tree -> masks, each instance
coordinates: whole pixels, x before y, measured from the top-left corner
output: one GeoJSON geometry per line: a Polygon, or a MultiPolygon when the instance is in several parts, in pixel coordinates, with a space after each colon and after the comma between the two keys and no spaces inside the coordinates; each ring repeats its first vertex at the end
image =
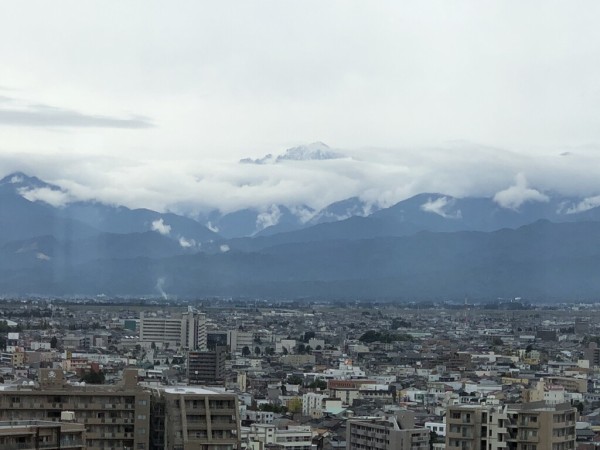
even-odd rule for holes
{"type": "Polygon", "coordinates": [[[498,336],[494,336],[491,342],[493,346],[501,346],[504,344],[503,340],[499,337],[498,336]]]}
{"type": "Polygon", "coordinates": [[[304,354],[306,352],[306,348],[305,344],[301,343],[300,343],[297,348],[298,353],[300,354],[304,354]]]}
{"type": "Polygon", "coordinates": [[[52,349],[55,349],[57,346],[57,340],[56,336],[53,336],[50,341],[50,345],[52,349]]]}
{"type": "Polygon", "coordinates": [[[297,413],[302,411],[302,399],[298,397],[297,397],[290,399],[287,404],[288,411],[292,413],[297,413]]]}
{"type": "Polygon", "coordinates": [[[92,371],[84,375],[80,380],[89,384],[103,384],[105,380],[105,376],[103,372],[101,370],[97,372],[93,371],[92,371]]]}
{"type": "Polygon", "coordinates": [[[308,331],[304,333],[304,342],[308,342],[310,339],[315,337],[316,335],[314,331],[308,331]]]}
{"type": "Polygon", "coordinates": [[[375,330],[369,330],[362,335],[359,339],[361,342],[368,343],[378,342],[387,343],[391,343],[397,341],[408,341],[412,340],[412,336],[405,334],[401,334],[391,333],[387,331],[379,332],[375,330]]]}
{"type": "Polygon", "coordinates": [[[286,382],[287,384],[300,385],[302,384],[304,380],[301,376],[295,375],[287,378],[286,382]]]}
{"type": "Polygon", "coordinates": [[[287,348],[286,347],[282,347],[282,351],[283,355],[287,355],[289,353],[287,348]]]}
{"type": "Polygon", "coordinates": [[[316,378],[312,383],[310,383],[308,387],[312,389],[318,389],[323,390],[327,388],[327,382],[324,380],[320,378],[316,378]]]}
{"type": "Polygon", "coordinates": [[[274,412],[275,413],[283,414],[287,412],[287,408],[284,406],[275,405],[267,403],[264,403],[260,405],[259,410],[262,411],[274,412]]]}
{"type": "Polygon", "coordinates": [[[244,346],[242,350],[242,356],[244,356],[246,357],[251,355],[251,352],[248,346],[244,346]]]}
{"type": "Polygon", "coordinates": [[[429,439],[430,450],[433,450],[434,446],[435,445],[433,444],[438,442],[438,435],[435,431],[431,431],[430,434],[430,441],[429,439]]]}
{"type": "Polygon", "coordinates": [[[260,356],[261,352],[261,350],[259,346],[256,346],[254,351],[255,351],[256,356],[260,356]]]}
{"type": "Polygon", "coordinates": [[[305,353],[307,354],[311,354],[312,350],[311,346],[310,345],[306,345],[305,349],[305,353]]]}
{"type": "Polygon", "coordinates": [[[530,353],[533,349],[533,345],[532,344],[528,344],[530,345],[527,345],[526,349],[526,353],[530,353]]]}
{"type": "Polygon", "coordinates": [[[274,355],[275,351],[276,350],[272,347],[266,347],[265,352],[266,354],[270,356],[274,355]]]}

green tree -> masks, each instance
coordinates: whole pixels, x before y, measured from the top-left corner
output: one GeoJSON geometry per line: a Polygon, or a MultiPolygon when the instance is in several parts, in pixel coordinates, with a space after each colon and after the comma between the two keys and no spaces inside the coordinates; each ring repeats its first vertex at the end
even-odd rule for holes
{"type": "Polygon", "coordinates": [[[312,383],[310,383],[308,387],[312,389],[318,389],[323,390],[327,388],[327,382],[324,380],[320,378],[316,378],[312,383]]]}
{"type": "Polygon", "coordinates": [[[52,349],[55,349],[57,347],[57,343],[58,341],[56,337],[57,336],[53,336],[50,341],[50,345],[52,349]]]}
{"type": "Polygon", "coordinates": [[[304,380],[301,376],[295,375],[287,378],[286,382],[287,384],[300,385],[302,384],[304,380]]]}
{"type": "Polygon", "coordinates": [[[80,380],[85,382],[89,384],[103,384],[105,380],[105,375],[101,370],[97,372],[93,371],[90,372],[85,374],[80,380]]]}
{"type": "Polygon", "coordinates": [[[284,406],[275,405],[267,403],[264,403],[260,405],[259,410],[262,411],[272,412],[276,413],[283,414],[287,412],[287,408],[284,406]]]}
{"type": "Polygon", "coordinates": [[[248,346],[244,346],[242,350],[242,356],[244,356],[246,357],[251,355],[251,351],[249,347],[248,346]]]}
{"type": "Polygon", "coordinates": [[[261,350],[259,346],[256,346],[254,351],[256,355],[256,356],[260,356],[261,352],[261,350]]]}
{"type": "Polygon", "coordinates": [[[298,397],[295,397],[288,401],[287,406],[289,412],[293,413],[297,413],[301,411],[302,411],[302,399],[298,397]]]}
{"type": "Polygon", "coordinates": [[[369,330],[362,335],[359,339],[361,342],[368,343],[379,342],[386,343],[390,343],[398,341],[409,341],[413,339],[410,335],[402,334],[391,333],[386,331],[379,332],[375,330],[369,330]]]}
{"type": "Polygon", "coordinates": [[[315,337],[316,335],[314,331],[308,331],[304,333],[304,337],[303,341],[307,343],[310,339],[315,337]]]}

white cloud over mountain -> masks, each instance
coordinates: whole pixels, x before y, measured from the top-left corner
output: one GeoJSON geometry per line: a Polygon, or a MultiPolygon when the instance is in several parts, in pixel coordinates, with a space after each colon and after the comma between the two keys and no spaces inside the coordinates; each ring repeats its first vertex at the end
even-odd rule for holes
{"type": "Polygon", "coordinates": [[[427,202],[421,205],[421,210],[439,215],[445,218],[458,219],[462,217],[462,214],[460,210],[454,211],[455,212],[448,211],[448,207],[451,207],[453,203],[452,199],[443,196],[435,199],[429,198],[427,202]]]}
{"type": "MultiPolygon", "coordinates": [[[[436,147],[384,149],[370,148],[340,150],[349,157],[337,159],[294,161],[263,165],[239,163],[237,159],[189,160],[133,160],[99,155],[82,157],[72,155],[0,154],[0,175],[20,171],[37,176],[61,187],[64,191],[35,190],[26,194],[30,198],[58,205],[75,199],[94,200],[133,207],[145,207],[161,211],[170,210],[191,215],[217,208],[225,212],[251,207],[266,212],[265,223],[275,221],[270,205],[285,205],[292,208],[307,205],[318,210],[338,200],[358,196],[367,204],[388,206],[418,193],[437,192],[456,197],[471,196],[495,196],[498,203],[507,208],[518,208],[524,201],[545,201],[545,192],[555,191],[561,194],[593,198],[600,190],[600,153],[594,149],[571,149],[569,157],[563,157],[558,150],[526,154],[461,142],[453,142],[436,147]]],[[[440,202],[427,206],[439,212],[447,211],[440,202]]],[[[309,219],[310,212],[300,211],[309,219]]]]}
{"type": "MultiPolygon", "coordinates": [[[[152,230],[157,232],[162,235],[169,235],[171,230],[171,226],[165,223],[163,219],[161,218],[152,222],[151,227],[152,230]]],[[[184,246],[183,243],[182,246],[184,246]]]]}
{"type": "Polygon", "coordinates": [[[535,189],[528,187],[526,178],[521,172],[516,176],[514,185],[496,193],[493,198],[496,203],[505,208],[517,210],[523,203],[530,202],[549,202],[549,197],[535,189]]]}

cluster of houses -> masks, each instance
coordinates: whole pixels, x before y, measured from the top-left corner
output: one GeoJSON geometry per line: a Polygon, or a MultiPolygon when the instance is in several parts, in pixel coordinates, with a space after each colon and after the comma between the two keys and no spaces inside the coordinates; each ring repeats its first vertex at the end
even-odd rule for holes
{"type": "Polygon", "coordinates": [[[591,449],[600,444],[600,332],[595,305],[566,306],[561,308],[489,309],[474,306],[420,309],[415,307],[315,304],[292,307],[288,305],[246,305],[150,306],[56,304],[41,302],[19,302],[4,311],[0,372],[5,387],[37,382],[41,371],[60,369],[66,383],[118,385],[125,370],[136,369],[138,384],[147,390],[192,385],[235,396],[237,429],[232,431],[240,448],[301,450],[322,449],[493,449],[591,449]],[[25,311],[38,311],[24,321],[25,311]]]}

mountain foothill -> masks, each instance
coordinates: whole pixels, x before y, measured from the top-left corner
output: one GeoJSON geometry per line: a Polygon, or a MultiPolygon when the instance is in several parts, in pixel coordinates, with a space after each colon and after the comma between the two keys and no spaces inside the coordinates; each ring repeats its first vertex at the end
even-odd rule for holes
{"type": "Polygon", "coordinates": [[[306,205],[273,205],[265,211],[248,208],[224,214],[214,210],[196,218],[175,214],[108,204],[97,201],[71,201],[55,206],[36,193],[61,196],[63,189],[22,173],[13,173],[0,180],[0,295],[159,297],[163,294],[177,298],[226,297],[308,299],[383,299],[407,301],[476,299],[481,301],[521,297],[531,301],[595,299],[600,290],[600,207],[580,199],[549,194],[517,205],[503,205],[493,198],[457,198],[438,193],[422,193],[383,209],[355,197],[341,200],[317,212],[306,205]]]}

